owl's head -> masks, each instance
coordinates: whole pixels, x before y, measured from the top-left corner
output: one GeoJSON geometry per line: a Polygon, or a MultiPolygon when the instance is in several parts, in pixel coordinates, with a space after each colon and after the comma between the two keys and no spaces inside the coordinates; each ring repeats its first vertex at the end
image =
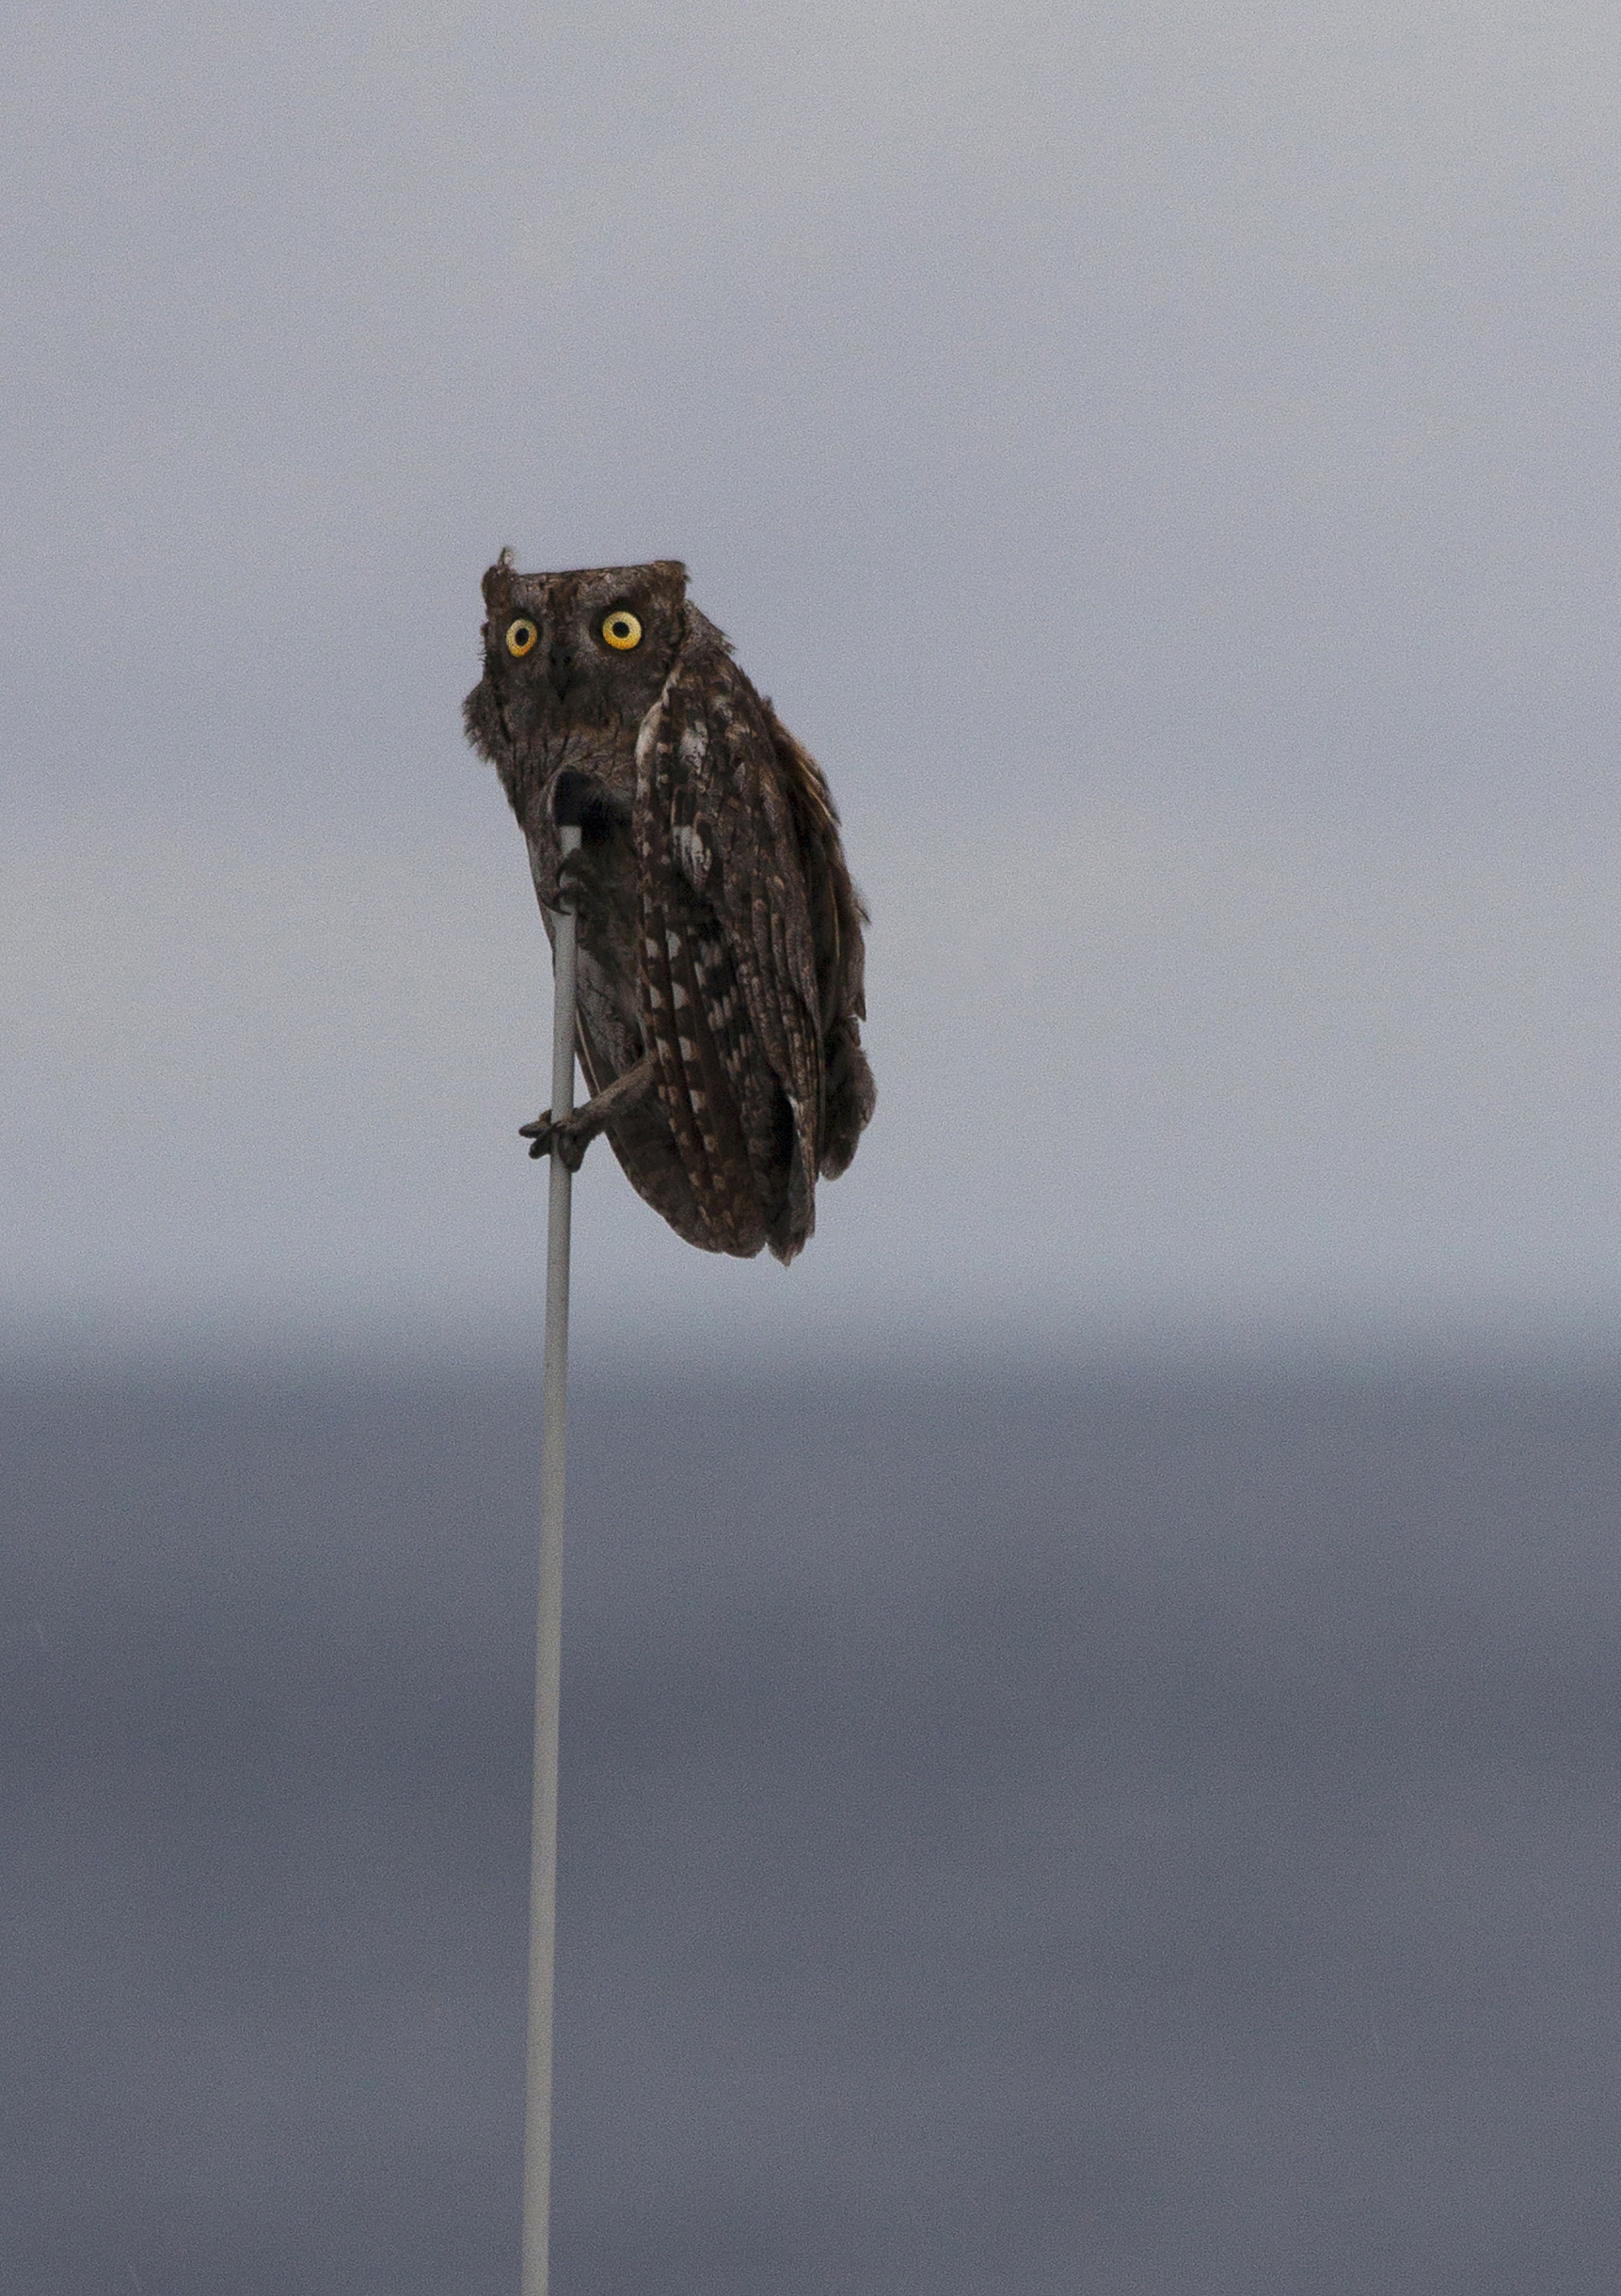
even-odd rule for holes
{"type": "Polygon", "coordinates": [[[546,748],[564,734],[586,729],[633,734],[658,697],[685,634],[686,569],[679,562],[657,562],[639,566],[528,574],[516,571],[506,551],[484,576],[484,676],[465,704],[468,732],[476,747],[497,760],[546,748]]]}

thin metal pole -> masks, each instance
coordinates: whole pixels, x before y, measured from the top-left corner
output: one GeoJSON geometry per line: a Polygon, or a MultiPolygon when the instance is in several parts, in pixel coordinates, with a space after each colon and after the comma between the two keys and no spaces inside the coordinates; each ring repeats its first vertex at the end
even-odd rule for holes
{"type": "MultiPolygon", "coordinates": [[[[557,1804],[572,1175],[560,1154],[550,1155],[544,1370],[539,1565],[531,1830],[531,1904],[523,2238],[521,2296],[547,2296],[548,2274],[557,1804]]],[[[572,914],[556,917],[554,937],[555,986],[551,1114],[555,1121],[573,1112],[576,924],[572,914]]],[[[579,825],[559,826],[559,849],[565,856],[580,845],[579,825]]]]}

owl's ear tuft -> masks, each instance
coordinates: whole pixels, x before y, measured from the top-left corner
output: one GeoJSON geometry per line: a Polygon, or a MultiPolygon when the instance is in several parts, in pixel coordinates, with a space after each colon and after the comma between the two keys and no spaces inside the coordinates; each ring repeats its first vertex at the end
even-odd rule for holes
{"type": "Polygon", "coordinates": [[[494,607],[498,601],[505,602],[510,595],[514,569],[514,554],[510,546],[506,546],[500,553],[496,562],[485,572],[481,583],[482,594],[487,607],[494,607]]]}

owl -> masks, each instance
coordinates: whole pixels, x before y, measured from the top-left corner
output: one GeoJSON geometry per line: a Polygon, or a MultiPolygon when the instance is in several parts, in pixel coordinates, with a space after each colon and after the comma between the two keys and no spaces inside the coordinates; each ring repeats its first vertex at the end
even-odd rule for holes
{"type": "Polygon", "coordinates": [[[684,1239],[711,1251],[791,1260],[812,1233],[816,1180],[843,1172],[875,1106],[876,1090],[862,1044],[865,909],[847,871],[836,813],[822,771],[742,671],[724,635],[688,602],[680,562],[523,575],[506,551],[484,576],[483,675],[464,705],[468,739],[494,765],[523,833],[548,938],[560,908],[577,916],[577,1047],[590,1097],[565,1121],[544,1115],[521,1128],[534,1155],[555,1153],[576,1169],[591,1138],[605,1131],[629,1182],[684,1239]],[[560,857],[558,801],[583,830],[578,851],[560,857]]]}

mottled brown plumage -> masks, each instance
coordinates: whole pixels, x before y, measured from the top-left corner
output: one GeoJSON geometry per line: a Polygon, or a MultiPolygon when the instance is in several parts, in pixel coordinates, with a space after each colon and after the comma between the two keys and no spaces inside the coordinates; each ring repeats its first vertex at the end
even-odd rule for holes
{"type": "Polygon", "coordinates": [[[679,563],[520,575],[506,552],[485,576],[484,675],[464,705],[469,740],[495,764],[525,837],[548,935],[560,904],[579,915],[579,1052],[592,1097],[566,1125],[542,1117],[524,1128],[537,1154],[550,1150],[576,1166],[589,1138],[605,1129],[632,1185],[687,1241],[712,1250],[791,1259],[813,1230],[815,1182],[846,1168],[876,1096],[861,1044],[865,912],[845,866],[836,814],[823,775],[737,666],[725,636],[686,600],[686,570],[679,563]],[[554,810],[564,775],[584,818],[580,851],[561,861],[554,810]]]}

